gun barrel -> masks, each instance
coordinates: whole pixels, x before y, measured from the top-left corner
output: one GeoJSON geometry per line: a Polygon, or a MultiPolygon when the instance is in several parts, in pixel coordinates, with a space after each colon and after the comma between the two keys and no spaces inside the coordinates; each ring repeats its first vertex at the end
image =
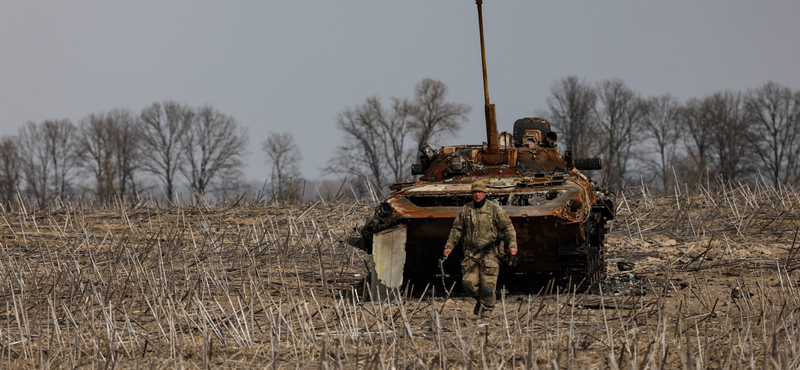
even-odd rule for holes
{"type": "Polygon", "coordinates": [[[499,151],[499,144],[496,119],[495,108],[494,104],[490,103],[488,84],[488,75],[486,63],[485,48],[482,14],[482,0],[476,0],[478,13],[480,40],[482,66],[485,101],[485,113],[487,137],[487,142],[488,146],[487,150],[487,154],[497,154],[499,151]]]}

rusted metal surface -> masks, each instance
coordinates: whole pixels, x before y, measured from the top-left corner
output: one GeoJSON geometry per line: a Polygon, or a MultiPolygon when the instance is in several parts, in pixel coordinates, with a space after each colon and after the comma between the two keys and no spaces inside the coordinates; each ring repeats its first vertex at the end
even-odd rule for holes
{"type": "MultiPolygon", "coordinates": [[[[418,182],[391,185],[392,194],[376,208],[375,213],[361,230],[361,238],[351,244],[372,253],[374,241],[379,232],[402,225],[406,228],[404,276],[441,274],[438,262],[454,220],[463,205],[470,201],[470,184],[479,179],[487,183],[487,198],[501,205],[511,219],[517,234],[518,259],[515,265],[501,269],[501,273],[558,273],[570,280],[594,280],[604,273],[604,244],[605,224],[614,217],[612,197],[606,192],[595,188],[595,184],[579,171],[600,169],[600,160],[575,158],[570,151],[562,153],[556,143],[558,136],[544,119],[532,117],[516,120],[512,133],[497,131],[495,105],[490,104],[483,32],[482,0],[477,0],[483,72],[487,142],[480,145],[445,146],[437,150],[424,143],[420,148],[420,163],[412,166],[412,174],[422,176],[418,182]]],[[[460,274],[459,263],[462,248],[456,248],[444,265],[447,274],[460,274]]],[[[379,240],[380,249],[387,242],[379,240]]]]}
{"type": "MultiPolygon", "coordinates": [[[[602,275],[603,235],[605,223],[613,218],[611,199],[595,188],[593,182],[574,167],[575,163],[595,162],[571,158],[560,152],[549,134],[549,123],[540,119],[524,119],[520,125],[534,125],[541,130],[514,130],[521,132],[505,147],[497,151],[502,163],[485,164],[486,147],[472,145],[443,147],[438,150],[423,148],[420,156],[424,173],[419,182],[392,185],[393,193],[378,207],[372,219],[362,231],[365,240],[364,249],[369,250],[371,235],[399,224],[407,226],[405,276],[434,275],[438,273],[438,261],[454,220],[463,205],[470,201],[470,186],[477,178],[486,181],[488,189],[487,198],[501,205],[511,219],[517,232],[518,258],[516,265],[503,268],[506,273],[560,273],[573,278],[592,278],[602,275]]],[[[461,255],[456,249],[454,257],[444,263],[449,274],[458,274],[458,261],[461,255]]],[[[501,137],[512,137],[504,132],[501,137]]]]}

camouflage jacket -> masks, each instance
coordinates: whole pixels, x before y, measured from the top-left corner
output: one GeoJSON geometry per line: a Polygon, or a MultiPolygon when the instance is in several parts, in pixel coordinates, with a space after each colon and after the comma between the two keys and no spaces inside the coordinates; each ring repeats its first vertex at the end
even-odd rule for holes
{"type": "Polygon", "coordinates": [[[455,220],[446,244],[444,249],[453,249],[463,237],[463,242],[465,254],[469,253],[495,238],[500,230],[505,233],[509,249],[517,249],[516,234],[514,228],[509,217],[503,209],[495,202],[487,199],[483,207],[476,209],[473,201],[463,206],[455,220]]]}

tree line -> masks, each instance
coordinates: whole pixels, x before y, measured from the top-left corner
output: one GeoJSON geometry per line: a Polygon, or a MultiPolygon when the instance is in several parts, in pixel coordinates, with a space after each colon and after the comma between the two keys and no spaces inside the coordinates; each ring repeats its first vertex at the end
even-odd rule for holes
{"type": "MultiPolygon", "coordinates": [[[[185,181],[196,195],[204,196],[210,191],[239,191],[248,137],[246,128],[240,127],[236,120],[208,105],[196,108],[170,100],[143,108],[138,115],[127,109],[114,109],[108,112],[89,114],[76,125],[66,119],[29,122],[19,129],[17,135],[0,137],[0,195],[8,202],[18,195],[42,204],[81,190],[90,190],[99,202],[109,202],[116,197],[136,199],[145,188],[143,176],[158,179],[168,200],[174,200],[179,182],[185,181]],[[93,188],[80,179],[88,176],[94,179],[93,188]]],[[[439,81],[425,78],[415,86],[413,98],[393,98],[387,108],[377,96],[367,98],[364,104],[348,108],[338,114],[336,124],[347,135],[322,171],[322,175],[339,174],[355,180],[355,191],[365,195],[368,185],[381,190],[391,183],[405,180],[419,144],[433,142],[457,134],[471,110],[468,105],[446,101],[447,86],[439,81]],[[412,150],[407,145],[413,140],[416,145],[412,150]]],[[[301,152],[291,132],[270,132],[261,145],[271,172],[266,188],[275,200],[301,200],[305,182],[300,171],[301,152]]]]}
{"type": "MultiPolygon", "coordinates": [[[[746,180],[755,176],[762,176],[767,182],[797,184],[800,177],[800,92],[773,82],[742,92],[723,91],[681,102],[669,94],[645,97],[616,78],[590,83],[575,76],[569,76],[555,81],[546,100],[546,108],[533,113],[548,120],[559,135],[558,144],[562,150],[571,149],[577,157],[601,157],[604,169],[597,179],[606,187],[618,189],[633,178],[642,179],[668,192],[676,185],[746,180]]],[[[423,143],[436,141],[455,135],[467,120],[469,105],[446,101],[447,86],[439,81],[426,79],[417,84],[412,99],[393,98],[387,108],[377,96],[370,97],[362,104],[347,108],[337,116],[336,125],[343,135],[343,144],[339,146],[323,171],[369,180],[379,188],[410,179],[410,164],[416,160],[417,148],[423,143]]]]}
{"type": "MultiPolygon", "coordinates": [[[[757,175],[772,183],[797,184],[800,179],[800,92],[773,82],[742,92],[721,91],[682,102],[669,94],[644,97],[617,78],[590,83],[573,75],[554,81],[544,109],[533,113],[549,120],[559,135],[559,148],[572,150],[576,157],[601,157],[605,166],[598,178],[607,188],[621,188],[629,179],[643,177],[669,192],[676,185],[716,181],[742,181],[757,175]]],[[[175,200],[177,184],[186,182],[194,194],[204,196],[210,192],[240,192],[248,137],[247,128],[210,105],[195,107],[166,100],[144,108],[137,114],[125,108],[90,114],[75,124],[66,119],[29,122],[18,129],[17,135],[0,137],[0,196],[8,202],[18,196],[45,204],[63,195],[90,190],[100,202],[109,202],[116,197],[137,199],[139,192],[146,189],[145,178],[156,178],[169,200],[175,200]],[[83,178],[93,178],[93,187],[87,185],[83,178]]],[[[365,195],[371,187],[384,190],[390,183],[411,180],[410,165],[418,160],[418,148],[426,142],[434,146],[455,136],[467,121],[471,106],[447,100],[448,88],[442,81],[424,79],[415,85],[412,98],[391,98],[387,105],[377,96],[368,97],[363,103],[348,107],[337,115],[335,125],[344,137],[322,170],[322,175],[337,175],[355,180],[357,191],[365,195]]],[[[261,146],[271,170],[268,188],[276,199],[297,199],[304,182],[300,172],[301,152],[290,132],[271,132],[261,146]]]]}
{"type": "Polygon", "coordinates": [[[559,134],[562,146],[575,152],[577,156],[600,156],[605,166],[602,178],[606,186],[618,188],[632,177],[645,176],[657,182],[664,191],[676,185],[722,181],[745,181],[759,175],[771,183],[797,184],[800,174],[800,92],[773,82],[742,92],[720,91],[701,98],[691,98],[683,102],[670,95],[643,97],[619,79],[610,79],[591,84],[572,75],[554,82],[550,90],[545,114],[559,134]]]}
{"type": "Polygon", "coordinates": [[[174,200],[179,176],[186,180],[195,194],[202,195],[211,190],[226,190],[237,184],[242,174],[243,158],[248,140],[247,129],[240,126],[236,120],[211,106],[193,107],[172,101],[166,101],[143,108],[138,115],[127,109],[116,109],[106,112],[89,114],[76,124],[67,119],[46,120],[39,123],[29,122],[19,128],[17,135],[0,137],[0,191],[6,203],[18,196],[36,201],[41,205],[86,188],[82,178],[89,177],[94,179],[93,195],[101,202],[109,202],[115,197],[137,197],[143,186],[143,175],[150,175],[158,179],[169,199],[174,200]]]}

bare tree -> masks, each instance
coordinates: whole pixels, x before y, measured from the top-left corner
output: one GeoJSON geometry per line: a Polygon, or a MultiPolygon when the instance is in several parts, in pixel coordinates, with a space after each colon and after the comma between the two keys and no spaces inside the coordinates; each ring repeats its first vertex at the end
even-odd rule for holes
{"type": "Polygon", "coordinates": [[[116,128],[114,122],[102,112],[98,114],[91,114],[82,120],[79,127],[80,133],[78,141],[80,156],[80,166],[93,175],[96,181],[95,192],[100,201],[105,203],[110,201],[116,193],[115,180],[117,176],[115,162],[115,134],[116,128]]]}
{"type": "Polygon", "coordinates": [[[113,123],[114,129],[112,139],[113,143],[115,166],[115,170],[117,174],[117,190],[120,197],[136,194],[135,172],[141,167],[141,159],[139,129],[140,122],[132,112],[126,109],[114,109],[107,113],[107,118],[113,123]]]}
{"type": "Polygon", "coordinates": [[[750,147],[751,137],[744,116],[741,94],[737,92],[722,92],[713,94],[705,99],[708,112],[706,116],[713,128],[712,132],[714,156],[714,170],[725,180],[735,180],[750,169],[752,156],[750,147]]]}
{"type": "MultiPolygon", "coordinates": [[[[800,145],[799,143],[788,157],[786,167],[787,179],[793,183],[800,181],[800,145]]],[[[793,94],[793,106],[795,107],[791,121],[796,123],[794,124],[800,127],[800,89],[793,94]]]]}
{"type": "Polygon", "coordinates": [[[569,76],[555,82],[550,90],[550,95],[547,99],[549,120],[560,135],[560,139],[564,142],[565,148],[572,150],[576,157],[588,157],[594,142],[593,133],[597,95],[593,87],[589,84],[580,80],[575,76],[569,76]]]}
{"type": "MultiPolygon", "coordinates": [[[[361,178],[365,177],[370,178],[372,182],[380,187],[383,182],[385,166],[382,160],[381,153],[378,147],[380,140],[376,125],[377,119],[369,104],[366,104],[347,109],[337,115],[336,127],[344,133],[344,145],[338,146],[335,152],[328,162],[327,166],[323,169],[323,173],[342,173],[361,178]]],[[[369,99],[378,100],[377,96],[369,99]]]]}
{"type": "Polygon", "coordinates": [[[439,139],[457,134],[463,124],[468,121],[468,114],[472,111],[469,105],[445,101],[449,90],[442,81],[425,78],[415,86],[413,106],[413,112],[414,120],[410,123],[419,147],[424,143],[429,143],[439,139]]]}
{"type": "Polygon", "coordinates": [[[388,177],[392,177],[394,182],[405,181],[410,175],[410,164],[414,161],[417,148],[407,149],[406,138],[410,133],[417,142],[417,146],[457,133],[472,109],[467,105],[446,101],[447,88],[444,83],[431,79],[424,79],[415,86],[414,100],[392,98],[390,108],[385,109],[377,96],[367,98],[364,104],[346,109],[337,116],[337,128],[344,132],[345,145],[339,146],[322,173],[339,173],[353,176],[357,178],[369,178],[373,184],[382,189],[388,182],[388,177]]]}
{"type": "Polygon", "coordinates": [[[21,156],[23,175],[26,185],[26,196],[34,199],[43,204],[48,196],[47,187],[49,183],[50,169],[51,164],[48,158],[48,152],[41,131],[40,126],[33,122],[28,122],[20,128],[18,136],[20,152],[26,155],[21,156]]]}
{"type": "Polygon", "coordinates": [[[115,109],[107,113],[91,114],[82,120],[79,128],[80,132],[78,142],[80,157],[80,166],[93,175],[96,181],[95,192],[101,202],[109,202],[116,195],[122,197],[136,192],[133,177],[139,161],[137,125],[137,119],[130,111],[123,109],[115,109]]]}
{"type": "Polygon", "coordinates": [[[210,105],[206,105],[197,111],[188,130],[181,138],[181,145],[187,165],[180,169],[189,182],[193,190],[202,195],[213,181],[225,170],[238,169],[244,166],[242,160],[248,141],[247,130],[239,126],[235,118],[221,113],[210,105]]]}
{"type": "Polygon", "coordinates": [[[192,109],[173,101],[166,101],[162,104],[154,103],[149,107],[143,109],[141,113],[141,125],[139,129],[139,135],[143,170],[151,173],[158,177],[164,185],[167,196],[170,200],[174,200],[174,194],[177,172],[183,164],[184,154],[182,150],[181,139],[191,126],[194,114],[192,109]]]}
{"type": "Polygon", "coordinates": [[[604,169],[607,186],[618,186],[627,169],[628,164],[633,156],[634,145],[638,140],[642,129],[646,103],[620,79],[609,79],[598,84],[598,94],[601,105],[596,111],[596,116],[601,142],[601,150],[604,156],[604,169]]]}
{"type": "Polygon", "coordinates": [[[709,160],[712,154],[713,132],[714,128],[712,122],[708,116],[709,109],[707,106],[708,102],[695,98],[690,98],[683,107],[679,108],[679,119],[683,128],[683,138],[688,157],[694,165],[694,169],[693,173],[689,171],[690,166],[685,166],[687,171],[683,173],[684,177],[683,181],[690,182],[697,182],[702,178],[702,174],[707,172],[709,165],[709,160]]]}
{"type": "Polygon", "coordinates": [[[800,94],[793,94],[790,89],[773,82],[768,82],[763,86],[749,91],[745,100],[745,117],[756,139],[753,148],[774,184],[784,181],[789,181],[798,174],[796,157],[800,148],[800,99],[797,98],[800,94]]]}
{"type": "Polygon", "coordinates": [[[268,138],[262,144],[262,148],[267,157],[266,160],[271,166],[272,191],[276,191],[278,196],[284,197],[287,190],[294,190],[297,186],[292,186],[300,177],[300,161],[302,158],[300,151],[295,142],[293,136],[290,132],[276,133],[270,132],[268,138]]]}
{"type": "Polygon", "coordinates": [[[14,198],[19,189],[22,167],[22,163],[15,137],[4,136],[0,141],[0,193],[7,208],[10,204],[10,200],[14,198]]]}
{"type": "Polygon", "coordinates": [[[383,108],[379,98],[374,96],[367,99],[364,104],[353,108],[348,108],[337,116],[337,127],[344,132],[345,145],[339,146],[323,172],[328,173],[342,173],[352,175],[359,178],[366,176],[379,188],[383,188],[386,183],[386,175],[393,176],[395,182],[401,181],[406,177],[408,164],[410,164],[411,152],[405,148],[405,140],[411,128],[410,104],[404,100],[393,98],[392,110],[388,112],[383,108]]]}
{"type": "Polygon", "coordinates": [[[671,178],[670,173],[675,158],[680,136],[678,110],[680,104],[671,95],[667,94],[661,96],[649,98],[646,113],[644,117],[645,134],[654,144],[653,153],[656,157],[655,159],[649,158],[646,161],[655,173],[661,178],[663,189],[666,191],[671,178]]]}
{"type": "Polygon", "coordinates": [[[63,119],[61,120],[48,120],[42,123],[41,127],[42,131],[42,135],[48,152],[48,157],[52,164],[53,174],[53,188],[55,193],[64,196],[69,189],[69,183],[71,171],[76,167],[78,155],[77,148],[77,129],[69,120],[63,119]]]}
{"type": "Polygon", "coordinates": [[[373,104],[376,111],[380,113],[378,122],[380,129],[381,147],[383,150],[383,157],[389,168],[391,174],[395,183],[405,181],[410,174],[410,165],[413,161],[415,150],[407,148],[405,142],[407,136],[413,128],[414,113],[416,109],[408,100],[404,99],[392,98],[392,105],[390,111],[386,112],[380,107],[380,102],[376,100],[373,104]]]}
{"type": "Polygon", "coordinates": [[[27,195],[32,197],[44,204],[53,195],[65,195],[69,189],[69,182],[71,173],[75,166],[77,157],[75,127],[69,120],[48,120],[38,124],[29,122],[19,129],[19,147],[21,155],[27,195]]]}
{"type": "Polygon", "coordinates": [[[688,181],[697,181],[701,179],[701,175],[706,171],[706,176],[720,176],[726,180],[735,179],[751,169],[751,161],[750,134],[744,117],[742,100],[739,93],[725,92],[717,92],[700,100],[695,98],[689,100],[680,111],[680,118],[685,130],[684,138],[686,150],[695,163],[697,172],[693,174],[688,173],[689,177],[688,181]]]}

